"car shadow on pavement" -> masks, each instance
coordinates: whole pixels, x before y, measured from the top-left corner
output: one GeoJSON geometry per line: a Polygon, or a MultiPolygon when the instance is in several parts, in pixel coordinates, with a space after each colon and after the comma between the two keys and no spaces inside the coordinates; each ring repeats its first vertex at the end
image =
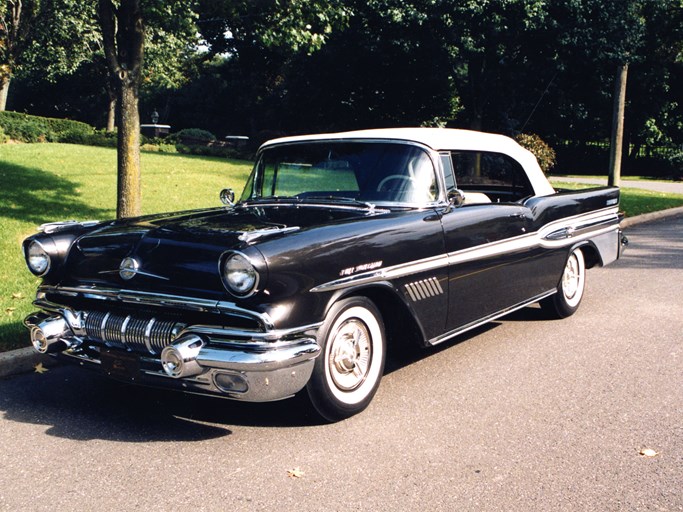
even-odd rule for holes
{"type": "MultiPolygon", "coordinates": [[[[304,392],[290,399],[265,403],[246,403],[127,384],[69,365],[54,367],[44,374],[32,373],[0,381],[0,410],[3,420],[47,426],[46,433],[52,436],[84,441],[98,439],[132,443],[157,442],[191,442],[225,437],[232,434],[231,427],[310,427],[324,424],[309,404],[304,392]]],[[[500,325],[502,321],[493,321],[433,347],[395,347],[389,350],[384,375],[399,371],[414,363],[464,343],[500,325]]],[[[501,320],[533,320],[541,318],[538,308],[525,308],[501,320]]]]}
{"type": "Polygon", "coordinates": [[[453,338],[431,347],[420,347],[413,343],[400,343],[393,347],[389,347],[386,360],[384,374],[385,375],[398,371],[412,364],[436,355],[453,347],[466,343],[472,339],[500,325],[500,322],[492,321],[453,338]]]}
{"type": "Polygon", "coordinates": [[[46,433],[52,436],[82,441],[97,439],[134,443],[155,442],[200,441],[232,435],[229,425],[278,427],[312,425],[318,420],[299,398],[280,402],[253,404],[130,385],[112,380],[70,365],[55,367],[43,374],[32,373],[0,381],[0,412],[4,421],[9,421],[48,426],[46,433]]]}

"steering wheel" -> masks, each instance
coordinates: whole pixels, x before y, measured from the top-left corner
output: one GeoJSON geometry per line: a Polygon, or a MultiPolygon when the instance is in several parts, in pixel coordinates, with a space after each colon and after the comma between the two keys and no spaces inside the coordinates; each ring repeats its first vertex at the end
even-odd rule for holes
{"type": "Polygon", "coordinates": [[[387,176],[381,180],[376,188],[377,192],[383,191],[383,188],[386,183],[392,180],[399,180],[408,181],[414,184],[414,178],[409,176],[395,174],[387,176]]]}

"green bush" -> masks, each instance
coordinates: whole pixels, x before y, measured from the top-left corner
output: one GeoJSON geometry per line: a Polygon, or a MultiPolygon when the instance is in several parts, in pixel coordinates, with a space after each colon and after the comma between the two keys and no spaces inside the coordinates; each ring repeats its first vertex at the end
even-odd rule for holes
{"type": "Polygon", "coordinates": [[[6,143],[9,139],[1,125],[0,127],[0,144],[2,144],[6,143]]]}
{"type": "Polygon", "coordinates": [[[202,145],[190,145],[178,143],[175,147],[176,147],[178,153],[185,154],[205,156],[210,156],[237,159],[244,159],[245,157],[241,152],[234,148],[222,146],[202,145]]]}
{"type": "Polygon", "coordinates": [[[160,143],[145,143],[147,144],[142,144],[140,149],[147,152],[170,153],[176,153],[178,152],[175,146],[170,144],[160,143]]]}
{"type": "Polygon", "coordinates": [[[554,150],[536,134],[519,134],[514,139],[523,147],[531,152],[536,158],[542,170],[547,175],[556,163],[556,154],[554,150]]]}
{"type": "Polygon", "coordinates": [[[678,150],[673,152],[666,157],[666,162],[671,172],[671,176],[673,180],[678,181],[683,180],[683,150],[678,150]]]}
{"type": "Polygon", "coordinates": [[[88,124],[76,121],[35,116],[16,112],[0,112],[0,126],[9,138],[24,142],[68,142],[81,137],[85,137],[93,133],[93,128],[88,124]]]}
{"type": "Polygon", "coordinates": [[[195,128],[190,128],[186,129],[183,129],[169,136],[171,141],[178,142],[185,144],[211,142],[216,140],[216,136],[212,133],[206,130],[195,128]]]}

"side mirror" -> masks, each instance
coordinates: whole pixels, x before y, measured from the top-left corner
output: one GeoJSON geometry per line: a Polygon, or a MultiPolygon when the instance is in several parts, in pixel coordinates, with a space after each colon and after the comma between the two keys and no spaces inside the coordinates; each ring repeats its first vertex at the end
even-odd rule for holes
{"type": "Polygon", "coordinates": [[[235,198],[235,194],[233,190],[231,188],[227,188],[220,191],[220,199],[223,204],[230,206],[234,205],[235,198]]]}
{"type": "Polygon", "coordinates": [[[452,189],[447,194],[447,198],[450,208],[455,207],[455,208],[459,207],[463,204],[465,200],[465,196],[461,189],[452,189]]]}

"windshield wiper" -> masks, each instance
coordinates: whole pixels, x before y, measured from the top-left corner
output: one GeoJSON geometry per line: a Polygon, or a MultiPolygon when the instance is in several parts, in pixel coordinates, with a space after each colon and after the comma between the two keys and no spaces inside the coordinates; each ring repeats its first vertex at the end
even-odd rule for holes
{"type": "Polygon", "coordinates": [[[272,203],[278,203],[289,204],[300,203],[301,199],[296,197],[290,196],[263,196],[261,197],[252,197],[240,202],[240,204],[247,205],[251,204],[272,203]]]}
{"type": "Polygon", "coordinates": [[[357,199],[343,196],[329,195],[314,195],[312,196],[306,196],[299,199],[303,202],[309,202],[307,201],[317,202],[321,202],[325,204],[336,203],[353,204],[353,205],[372,210],[374,210],[376,206],[372,203],[361,201],[357,199]]]}

